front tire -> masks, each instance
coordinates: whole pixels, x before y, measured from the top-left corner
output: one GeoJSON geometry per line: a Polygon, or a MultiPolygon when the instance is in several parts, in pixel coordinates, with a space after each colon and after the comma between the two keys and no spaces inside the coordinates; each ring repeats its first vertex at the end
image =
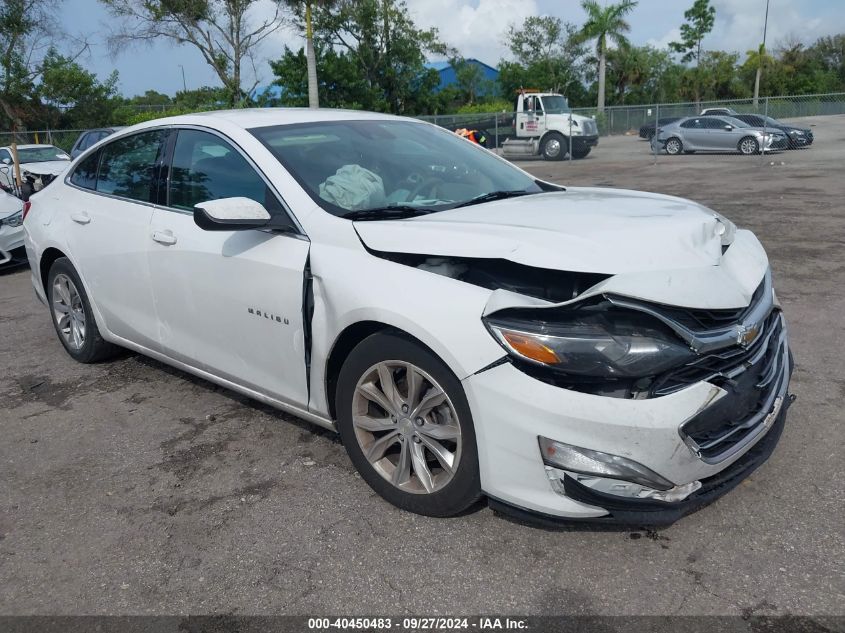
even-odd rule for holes
{"type": "Polygon", "coordinates": [[[48,274],[46,292],[54,328],[60,341],[70,356],[80,363],[93,363],[109,358],[119,352],[120,348],[104,340],[99,332],[90,303],[82,283],[70,260],[62,256],[52,264],[48,274]]]}
{"type": "Polygon", "coordinates": [[[746,155],[753,155],[759,153],[760,149],[759,142],[755,138],[748,136],[750,137],[745,137],[739,142],[738,147],[741,154],[746,155]]]}
{"type": "Polygon", "coordinates": [[[543,140],[541,149],[541,153],[544,159],[548,161],[560,161],[568,154],[568,142],[562,134],[555,132],[550,132],[543,140]]]}
{"type": "Polygon", "coordinates": [[[460,382],[443,362],[428,349],[398,334],[379,332],[359,343],[348,356],[339,374],[336,401],[339,432],[349,457],[365,481],[383,498],[397,507],[419,514],[439,517],[452,516],[465,510],[480,498],[481,492],[475,436],[470,410],[460,382]]]}
{"type": "Polygon", "coordinates": [[[591,147],[585,147],[580,149],[573,149],[572,153],[573,159],[581,159],[585,158],[589,155],[591,151],[591,147]]]}

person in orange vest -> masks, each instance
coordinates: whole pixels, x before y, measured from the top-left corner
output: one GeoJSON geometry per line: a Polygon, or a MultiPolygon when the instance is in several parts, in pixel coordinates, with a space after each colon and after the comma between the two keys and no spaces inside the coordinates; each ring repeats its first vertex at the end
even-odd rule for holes
{"type": "Polygon", "coordinates": [[[472,130],[464,128],[455,129],[456,134],[484,147],[486,147],[487,138],[484,132],[480,130],[472,130]]]}

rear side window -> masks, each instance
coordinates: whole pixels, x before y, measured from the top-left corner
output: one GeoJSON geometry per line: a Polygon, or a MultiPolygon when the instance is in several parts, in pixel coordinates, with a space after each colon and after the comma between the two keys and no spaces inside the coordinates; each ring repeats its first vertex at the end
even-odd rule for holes
{"type": "Polygon", "coordinates": [[[79,163],[70,176],[70,182],[75,185],[86,189],[95,190],[96,188],[97,169],[99,160],[99,152],[95,152],[79,163]]]}
{"type": "Polygon", "coordinates": [[[125,137],[108,144],[100,152],[102,157],[96,187],[97,191],[144,202],[157,202],[157,180],[158,162],[166,132],[161,129],[125,137]]]}
{"type": "Polygon", "coordinates": [[[198,130],[179,130],[174,149],[170,177],[169,206],[184,210],[192,210],[196,204],[211,200],[233,197],[246,197],[262,204],[270,212],[281,211],[281,206],[258,173],[237,150],[218,136],[198,130]]]}

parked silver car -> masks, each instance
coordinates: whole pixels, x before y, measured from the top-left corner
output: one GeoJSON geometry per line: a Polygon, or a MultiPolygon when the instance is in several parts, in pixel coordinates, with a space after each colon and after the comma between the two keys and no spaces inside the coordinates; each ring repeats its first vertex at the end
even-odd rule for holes
{"type": "Polygon", "coordinates": [[[671,155],[701,151],[737,151],[746,155],[758,154],[759,152],[786,149],[788,145],[788,137],[780,130],[751,127],[741,120],[728,116],[716,116],[710,115],[684,118],[660,128],[653,141],[657,146],[671,155]]]}

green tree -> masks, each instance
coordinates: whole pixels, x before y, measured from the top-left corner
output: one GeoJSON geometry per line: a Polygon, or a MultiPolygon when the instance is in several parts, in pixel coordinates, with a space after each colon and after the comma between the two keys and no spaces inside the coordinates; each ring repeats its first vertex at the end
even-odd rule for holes
{"type": "Polygon", "coordinates": [[[243,103],[258,82],[245,90],[242,84],[243,65],[247,62],[253,63],[256,49],[262,41],[282,26],[281,0],[270,0],[274,13],[268,17],[253,23],[250,18],[253,8],[262,0],[100,0],[119,21],[109,40],[115,49],[129,43],[148,43],[157,39],[165,39],[180,44],[190,45],[200,52],[208,65],[214,70],[227,93],[227,100],[231,106],[243,103]]]}
{"type": "Polygon", "coordinates": [[[582,41],[596,40],[596,54],[598,62],[598,84],[597,107],[598,112],[603,112],[605,104],[605,92],[607,47],[608,41],[612,41],[621,46],[628,43],[624,34],[630,31],[630,26],[625,18],[639,3],[635,0],[623,0],[619,3],[603,6],[596,0],[582,0],[581,5],[587,15],[587,19],[580,32],[580,37],[582,41]]]}
{"type": "Polygon", "coordinates": [[[687,22],[680,26],[681,42],[670,42],[670,49],[682,55],[682,61],[687,64],[694,59],[696,63],[693,83],[696,103],[701,101],[700,89],[701,80],[700,65],[702,57],[702,42],[705,36],[711,32],[715,23],[715,8],[710,5],[709,0],[695,0],[694,5],[683,14],[687,22]]]}
{"type": "MultiPolygon", "coordinates": [[[[512,66],[506,69],[506,82],[513,83],[508,75],[518,77],[520,83],[517,87],[530,87],[564,93],[575,84],[580,82],[583,76],[583,58],[586,50],[579,38],[578,29],[573,25],[551,16],[530,16],[524,20],[521,26],[510,25],[507,34],[508,46],[511,54],[522,68],[522,72],[512,66]]],[[[504,94],[511,96],[513,92],[509,91],[504,94]]]]}
{"type": "Polygon", "coordinates": [[[664,99],[666,90],[664,80],[673,65],[669,53],[649,46],[638,47],[628,44],[609,50],[607,62],[607,82],[610,92],[610,98],[613,105],[651,103],[664,99]]]}
{"type": "MultiPolygon", "coordinates": [[[[349,80],[359,105],[367,109],[398,113],[422,111],[436,99],[431,93],[439,80],[436,72],[425,70],[426,54],[446,55],[448,49],[439,39],[436,29],[420,30],[414,23],[404,2],[400,0],[339,0],[333,8],[319,3],[312,8],[313,33],[317,65],[321,84],[325,84],[324,72],[332,73],[335,67],[343,67],[353,72],[346,79],[330,77],[333,87],[345,92],[342,83],[349,80]]],[[[286,54],[272,66],[277,77],[276,83],[292,94],[297,94],[300,82],[290,72],[298,64],[296,52],[286,50],[286,54]]],[[[295,9],[296,21],[301,28],[305,16],[303,8],[295,9]]]]}
{"type": "Polygon", "coordinates": [[[42,61],[40,68],[40,82],[35,93],[49,110],[51,127],[95,127],[110,124],[115,109],[123,101],[117,97],[118,74],[115,70],[103,83],[96,76],[69,58],[61,55],[54,49],[50,49],[42,61]]]}

